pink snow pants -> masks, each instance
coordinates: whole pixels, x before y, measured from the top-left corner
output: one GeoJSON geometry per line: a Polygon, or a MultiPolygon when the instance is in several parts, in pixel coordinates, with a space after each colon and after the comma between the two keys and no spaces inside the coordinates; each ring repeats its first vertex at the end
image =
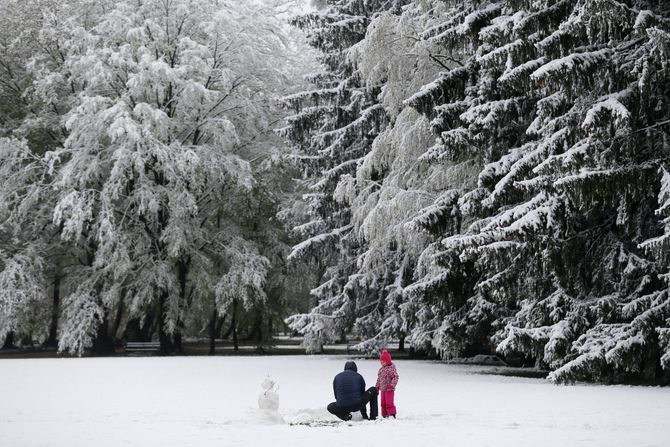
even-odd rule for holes
{"type": "Polygon", "coordinates": [[[381,411],[382,417],[387,417],[392,415],[396,415],[396,408],[394,402],[394,391],[381,391],[381,411]]]}

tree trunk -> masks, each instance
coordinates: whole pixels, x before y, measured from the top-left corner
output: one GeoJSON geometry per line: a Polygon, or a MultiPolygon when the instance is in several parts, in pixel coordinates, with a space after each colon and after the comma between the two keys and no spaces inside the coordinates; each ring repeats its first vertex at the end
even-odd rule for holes
{"type": "Polygon", "coordinates": [[[167,292],[162,292],[160,297],[159,304],[159,309],[158,328],[160,347],[162,354],[169,355],[174,353],[174,347],[171,335],[165,331],[166,321],[166,316],[165,303],[167,299],[167,292]]]}
{"type": "MultiPolygon", "coordinates": [[[[181,258],[178,263],[178,278],[180,286],[180,302],[187,310],[190,306],[189,300],[187,296],[187,282],[190,260],[181,258]]],[[[176,325],[176,329],[173,335],[175,352],[183,353],[182,340],[182,335],[184,324],[180,316],[176,325]]]]}
{"type": "Polygon", "coordinates": [[[173,344],[174,352],[177,353],[183,353],[182,338],[182,334],[181,332],[178,328],[173,335],[173,344]]]}
{"type": "Polygon", "coordinates": [[[237,328],[237,300],[235,299],[233,300],[232,323],[232,329],[233,341],[234,351],[237,352],[239,351],[238,337],[237,328]]]}
{"type": "Polygon", "coordinates": [[[262,329],[263,323],[262,313],[259,311],[256,316],[252,330],[252,335],[251,339],[255,341],[259,346],[263,339],[263,333],[262,329]]]}
{"type": "Polygon", "coordinates": [[[401,335],[399,339],[399,346],[398,351],[400,352],[404,352],[405,348],[405,336],[403,335],[401,335]]]}
{"type": "Polygon", "coordinates": [[[226,331],[226,332],[221,335],[221,338],[224,339],[228,339],[231,335],[233,331],[233,325],[231,322],[231,324],[226,331]]]}
{"type": "Polygon", "coordinates": [[[7,333],[4,344],[3,343],[2,349],[11,349],[15,348],[14,343],[14,341],[15,335],[13,331],[11,331],[7,333]]]}
{"type": "Polygon", "coordinates": [[[220,317],[217,319],[216,330],[215,332],[217,336],[220,334],[224,324],[226,315],[222,316],[224,317],[220,317]]]}
{"type": "Polygon", "coordinates": [[[215,353],[216,326],[217,320],[217,311],[218,310],[214,309],[211,316],[209,324],[209,335],[210,341],[208,355],[214,355],[215,353]]]}
{"type": "Polygon", "coordinates": [[[113,338],[109,336],[109,326],[108,317],[105,313],[103,320],[98,328],[95,340],[94,340],[92,348],[92,353],[98,355],[107,355],[113,353],[114,349],[114,342],[113,338]]]}
{"type": "Polygon", "coordinates": [[[215,355],[215,342],[216,338],[221,332],[221,330],[225,321],[225,317],[218,317],[218,310],[214,309],[210,320],[209,327],[210,344],[209,349],[208,355],[215,355]]]}
{"type": "MultiPolygon", "coordinates": [[[[143,342],[147,342],[151,341],[152,337],[153,331],[154,316],[150,313],[146,318],[143,326],[139,328],[139,341],[143,342]]],[[[141,321],[142,320],[138,320],[138,326],[141,321]]]]}
{"type": "Polygon", "coordinates": [[[112,336],[114,340],[115,348],[115,352],[123,348],[125,335],[125,331],[128,324],[128,317],[126,307],[122,297],[118,304],[117,313],[112,332],[112,336]]]}
{"type": "Polygon", "coordinates": [[[49,336],[45,345],[51,347],[56,347],[58,343],[57,336],[58,322],[59,318],[60,304],[60,290],[61,276],[57,274],[54,278],[53,288],[51,324],[50,325],[49,336]]]}

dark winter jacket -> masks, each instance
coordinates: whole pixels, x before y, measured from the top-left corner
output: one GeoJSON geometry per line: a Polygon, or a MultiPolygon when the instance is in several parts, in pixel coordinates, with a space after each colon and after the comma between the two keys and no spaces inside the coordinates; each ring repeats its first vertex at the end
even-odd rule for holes
{"type": "Polygon", "coordinates": [[[362,398],[365,391],[365,382],[362,376],[357,373],[357,367],[354,361],[349,361],[345,363],[344,371],[336,375],[333,381],[333,387],[337,405],[340,407],[349,407],[358,405],[362,402],[362,398]]]}

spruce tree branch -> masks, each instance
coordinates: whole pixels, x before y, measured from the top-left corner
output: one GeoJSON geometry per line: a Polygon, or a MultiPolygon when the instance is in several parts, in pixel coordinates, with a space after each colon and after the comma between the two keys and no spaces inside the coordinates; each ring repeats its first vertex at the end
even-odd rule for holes
{"type": "Polygon", "coordinates": [[[429,53],[429,57],[435,61],[442,66],[450,70],[451,70],[451,67],[447,67],[437,58],[442,58],[454,63],[455,63],[463,67],[465,66],[462,62],[450,56],[446,55],[441,55],[439,54],[435,55],[431,53],[429,53]]]}

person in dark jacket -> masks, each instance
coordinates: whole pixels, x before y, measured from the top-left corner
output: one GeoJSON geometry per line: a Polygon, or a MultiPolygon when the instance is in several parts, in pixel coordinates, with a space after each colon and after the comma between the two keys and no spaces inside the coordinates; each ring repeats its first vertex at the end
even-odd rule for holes
{"type": "Polygon", "coordinates": [[[352,416],[352,412],[360,411],[364,419],[373,420],[377,418],[378,409],[377,404],[377,391],[375,387],[371,387],[366,392],[365,385],[365,381],[362,376],[358,373],[356,364],[352,361],[347,361],[344,368],[344,371],[336,375],[333,381],[333,388],[336,401],[329,404],[327,408],[330,413],[345,421],[351,420],[352,416]],[[370,414],[368,419],[366,408],[368,403],[370,404],[370,414]]]}

